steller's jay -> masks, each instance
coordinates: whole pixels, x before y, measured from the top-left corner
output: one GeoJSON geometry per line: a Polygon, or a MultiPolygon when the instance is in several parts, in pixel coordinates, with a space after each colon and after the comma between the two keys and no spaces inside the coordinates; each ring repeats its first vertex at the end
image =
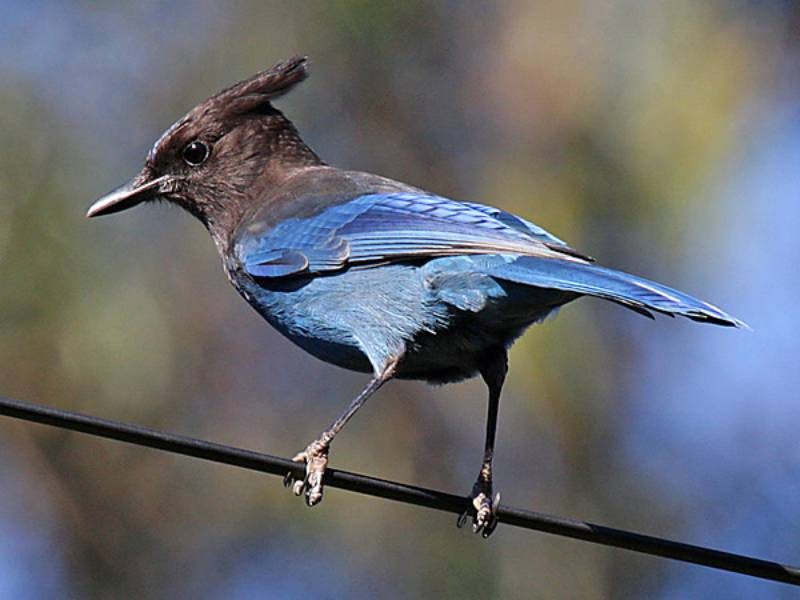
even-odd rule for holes
{"type": "Polygon", "coordinates": [[[532,222],[487,205],[452,200],[373,174],[341,170],[326,165],[301,139],[294,125],[270,103],[307,77],[307,60],[297,56],[226,89],[194,108],[161,136],[147,155],[143,169],[128,183],[98,200],[87,212],[89,217],[114,213],[147,201],[162,199],[183,207],[207,226],[220,254],[228,277],[240,294],[275,328],[312,355],[344,368],[373,374],[370,382],[321,436],[293,458],[306,465],[305,479],[293,481],[289,474],[285,482],[312,507],[322,499],[324,474],[332,440],[367,399],[391,378],[419,379],[434,383],[454,382],[480,374],[490,390],[484,459],[471,495],[473,529],[486,537],[495,529],[498,498],[492,491],[492,464],[499,400],[507,369],[507,349],[527,328],[565,304],[584,295],[604,298],[652,318],[650,310],[723,326],[746,327],[743,323],[716,307],[658,283],[600,266],[532,222]]]}

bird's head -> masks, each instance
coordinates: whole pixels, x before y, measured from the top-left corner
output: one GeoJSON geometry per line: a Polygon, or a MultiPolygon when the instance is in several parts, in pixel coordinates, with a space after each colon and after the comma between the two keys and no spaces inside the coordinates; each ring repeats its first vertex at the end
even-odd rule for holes
{"type": "Polygon", "coordinates": [[[127,183],[99,199],[88,209],[87,217],[109,214],[130,208],[146,201],[163,200],[179,205],[200,219],[216,237],[221,229],[232,228],[251,202],[268,188],[289,176],[297,169],[322,162],[303,142],[291,122],[271,104],[272,100],[282,95],[307,77],[307,61],[305,57],[294,57],[220,92],[199,105],[165,131],[148,153],[143,169],[127,183]]]}

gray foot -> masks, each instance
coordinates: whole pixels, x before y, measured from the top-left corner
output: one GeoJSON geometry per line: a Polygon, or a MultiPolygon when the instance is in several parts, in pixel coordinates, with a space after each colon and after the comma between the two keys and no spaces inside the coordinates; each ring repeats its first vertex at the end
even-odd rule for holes
{"type": "Polygon", "coordinates": [[[497,513],[497,508],[499,505],[500,494],[498,493],[492,499],[492,490],[491,481],[486,481],[480,478],[474,485],[471,496],[471,507],[461,514],[457,522],[459,528],[463,527],[470,515],[472,515],[473,531],[476,534],[480,533],[484,539],[489,537],[493,532],[498,524],[497,513]]]}
{"type": "Polygon", "coordinates": [[[297,454],[292,461],[306,464],[306,471],[305,476],[302,480],[294,478],[291,472],[284,477],[285,486],[290,487],[296,496],[304,495],[306,504],[311,507],[319,503],[323,496],[323,485],[322,480],[328,461],[328,447],[318,440],[313,442],[303,451],[297,454]]]}

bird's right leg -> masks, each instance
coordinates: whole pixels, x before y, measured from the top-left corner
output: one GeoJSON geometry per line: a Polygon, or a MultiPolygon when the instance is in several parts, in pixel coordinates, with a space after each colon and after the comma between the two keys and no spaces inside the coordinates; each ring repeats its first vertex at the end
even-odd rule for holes
{"type": "Polygon", "coordinates": [[[306,464],[305,478],[295,480],[291,472],[285,476],[284,483],[287,487],[291,487],[295,495],[304,495],[307,506],[314,506],[322,500],[323,492],[323,477],[328,461],[329,447],[335,436],[366,401],[373,394],[387,381],[393,376],[399,359],[395,359],[377,373],[369,383],[355,399],[351,402],[343,413],[315,440],[293,458],[294,462],[301,462],[306,464]]]}
{"type": "MultiPolygon", "coordinates": [[[[497,511],[499,500],[499,494],[493,496],[492,477],[492,469],[500,396],[507,372],[507,355],[504,348],[499,348],[489,353],[480,370],[481,374],[489,389],[489,399],[484,454],[483,462],[476,482],[470,496],[472,502],[473,522],[473,531],[480,534],[485,538],[489,536],[497,526],[497,511]]],[[[459,516],[458,527],[464,526],[470,510],[459,516]]]]}

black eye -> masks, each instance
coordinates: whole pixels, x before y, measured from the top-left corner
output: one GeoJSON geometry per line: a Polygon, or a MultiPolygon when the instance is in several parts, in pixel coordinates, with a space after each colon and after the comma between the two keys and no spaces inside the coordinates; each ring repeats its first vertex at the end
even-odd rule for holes
{"type": "Polygon", "coordinates": [[[202,141],[196,140],[190,143],[184,148],[182,156],[186,163],[191,166],[197,166],[203,163],[208,158],[209,152],[209,146],[202,141]]]}

